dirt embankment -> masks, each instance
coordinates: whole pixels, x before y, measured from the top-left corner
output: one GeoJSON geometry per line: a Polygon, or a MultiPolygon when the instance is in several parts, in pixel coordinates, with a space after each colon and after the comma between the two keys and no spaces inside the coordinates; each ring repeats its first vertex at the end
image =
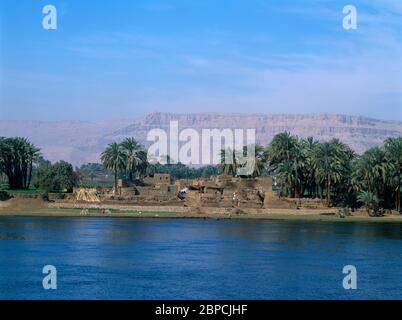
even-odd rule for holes
{"type": "Polygon", "coordinates": [[[37,209],[46,208],[48,207],[48,203],[41,199],[33,198],[11,198],[11,199],[4,201],[0,201],[0,210],[3,209],[37,209]]]}

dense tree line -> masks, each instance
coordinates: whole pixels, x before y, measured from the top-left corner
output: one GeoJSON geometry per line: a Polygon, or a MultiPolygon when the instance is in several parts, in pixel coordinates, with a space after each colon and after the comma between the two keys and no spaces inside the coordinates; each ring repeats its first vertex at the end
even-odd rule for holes
{"type": "MultiPolygon", "coordinates": [[[[252,158],[254,171],[247,177],[255,177],[263,175],[273,175],[283,196],[298,198],[305,197],[326,199],[327,204],[354,208],[363,203],[369,212],[379,207],[401,209],[402,163],[402,137],[386,139],[382,146],[369,149],[363,155],[358,155],[349,147],[336,138],[323,143],[312,138],[302,139],[285,132],[276,135],[267,147],[255,145],[255,157],[252,158]]],[[[0,173],[7,177],[9,189],[29,189],[32,179],[35,187],[51,191],[71,190],[78,181],[78,174],[95,177],[100,174],[114,174],[115,189],[118,177],[125,177],[133,181],[147,174],[162,173],[169,173],[174,179],[206,177],[220,173],[226,173],[234,176],[238,175],[237,169],[248,164],[242,160],[247,152],[246,146],[241,152],[221,150],[221,165],[192,168],[180,163],[170,163],[169,158],[166,164],[150,164],[147,160],[147,153],[144,147],[132,138],[127,138],[122,143],[111,143],[101,155],[102,164],[90,164],[83,166],[75,172],[70,164],[61,161],[53,165],[41,157],[40,150],[26,139],[18,138],[0,138],[0,173]],[[229,154],[230,161],[226,161],[229,154]]]]}
{"type": "MultiPolygon", "coordinates": [[[[306,197],[326,199],[328,205],[348,206],[354,208],[360,203],[365,205],[369,209],[374,210],[380,206],[395,209],[401,212],[402,160],[402,137],[386,139],[382,146],[370,149],[363,154],[359,156],[348,146],[337,139],[326,142],[320,142],[312,138],[302,139],[285,132],[276,135],[268,147],[256,146],[255,168],[252,176],[257,176],[266,173],[273,175],[281,188],[282,195],[297,198],[306,197]]],[[[238,161],[238,153],[232,152],[233,159],[229,163],[225,161],[228,153],[222,150],[220,167],[222,172],[235,175],[239,166],[238,161]]]]}
{"type": "Polygon", "coordinates": [[[7,176],[9,187],[11,189],[29,189],[31,183],[34,163],[38,160],[40,156],[39,149],[32,144],[28,139],[19,137],[13,138],[8,138],[0,137],[0,172],[7,176]]]}
{"type": "Polygon", "coordinates": [[[104,167],[103,164],[99,163],[88,163],[80,166],[75,169],[80,179],[88,181],[88,180],[93,181],[106,180],[112,173],[112,172],[104,167]]]}
{"type": "Polygon", "coordinates": [[[194,179],[203,177],[205,178],[216,175],[220,172],[216,166],[204,166],[196,168],[187,166],[181,163],[171,163],[163,164],[157,163],[155,164],[150,164],[146,170],[147,174],[164,173],[170,174],[173,179],[194,179]]]}

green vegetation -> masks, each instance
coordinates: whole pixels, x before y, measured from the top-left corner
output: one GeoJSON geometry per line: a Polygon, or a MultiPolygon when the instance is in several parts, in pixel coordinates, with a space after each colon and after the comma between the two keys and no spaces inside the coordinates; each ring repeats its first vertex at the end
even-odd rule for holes
{"type": "Polygon", "coordinates": [[[76,168],[77,175],[78,175],[80,180],[83,181],[90,181],[92,182],[103,181],[109,177],[109,176],[113,173],[108,170],[101,164],[97,163],[88,163],[80,166],[82,167],[76,168]]]}
{"type": "Polygon", "coordinates": [[[79,182],[79,186],[84,187],[88,187],[92,188],[103,187],[108,188],[113,187],[114,183],[110,181],[90,181],[82,182],[83,181],[79,182]]]}
{"type": "Polygon", "coordinates": [[[132,138],[128,138],[119,144],[115,142],[108,146],[101,156],[103,167],[108,170],[112,170],[114,177],[114,185],[117,189],[117,178],[120,176],[126,176],[131,181],[147,174],[164,173],[170,174],[173,179],[193,179],[201,177],[207,177],[218,174],[218,169],[213,166],[207,166],[199,168],[191,168],[181,163],[171,163],[169,156],[166,157],[167,164],[155,163],[157,164],[150,164],[147,160],[147,154],[144,147],[132,138]]]}
{"type": "Polygon", "coordinates": [[[119,144],[115,142],[110,144],[102,154],[100,158],[105,169],[113,170],[114,176],[114,188],[117,189],[117,181],[119,173],[123,172],[127,173],[130,181],[133,181],[134,176],[144,174],[148,165],[147,160],[147,154],[144,147],[132,138],[127,138],[119,144]]]}
{"type": "Polygon", "coordinates": [[[123,170],[127,167],[126,160],[127,162],[127,155],[124,151],[121,145],[117,143],[111,143],[101,155],[101,160],[105,168],[113,170],[114,174],[114,189],[117,190],[117,181],[118,173],[123,170]]]}
{"type": "Polygon", "coordinates": [[[1,191],[4,191],[12,195],[24,195],[37,194],[41,194],[45,192],[46,192],[46,190],[40,189],[38,189],[33,186],[32,186],[28,189],[10,190],[11,189],[5,188],[1,191]]]}
{"type": "Polygon", "coordinates": [[[147,153],[142,145],[138,143],[135,139],[131,138],[127,138],[120,144],[125,154],[125,169],[128,174],[130,182],[133,181],[133,175],[137,173],[140,174],[144,174],[146,170],[147,166],[147,153]]]}
{"type": "Polygon", "coordinates": [[[197,168],[192,168],[185,165],[181,163],[175,163],[177,164],[172,163],[168,160],[168,164],[162,164],[158,163],[154,164],[148,164],[146,172],[148,174],[163,173],[170,174],[173,179],[194,179],[204,177],[208,177],[213,176],[218,174],[219,172],[218,168],[213,166],[205,166],[197,168]]]}
{"type": "Polygon", "coordinates": [[[260,145],[257,144],[255,145],[244,146],[242,152],[236,150],[234,151],[230,148],[222,150],[220,155],[221,161],[219,168],[220,172],[226,174],[234,176],[238,174],[238,169],[244,168],[248,165],[252,165],[254,169],[252,174],[249,176],[242,176],[245,177],[255,177],[263,175],[265,171],[265,167],[267,160],[267,153],[265,149],[260,145]],[[247,148],[254,149],[254,157],[252,157],[253,164],[247,163],[247,148]]]}
{"type": "Polygon", "coordinates": [[[338,214],[340,218],[345,218],[351,216],[351,212],[349,208],[348,207],[344,207],[339,209],[338,214]]]}
{"type": "Polygon", "coordinates": [[[379,204],[379,200],[376,195],[371,192],[367,191],[364,191],[358,195],[357,198],[358,202],[362,203],[365,207],[367,211],[368,214],[370,214],[370,210],[375,210],[377,209],[379,204]]]}
{"type": "Polygon", "coordinates": [[[307,195],[312,198],[326,198],[328,206],[332,201],[337,202],[341,193],[345,187],[347,188],[351,167],[351,162],[355,156],[352,150],[347,146],[336,139],[326,142],[320,143],[312,138],[304,139],[299,139],[286,132],[276,135],[267,150],[268,165],[271,171],[276,177],[278,182],[283,186],[283,191],[284,195],[298,198],[307,195]]]}
{"type": "Polygon", "coordinates": [[[9,189],[13,190],[16,189],[29,189],[32,177],[33,167],[34,162],[38,160],[40,155],[39,153],[39,149],[37,148],[25,138],[6,138],[0,137],[0,174],[3,173],[7,176],[9,189]]]}
{"type": "MultiPolygon", "coordinates": [[[[274,176],[282,195],[294,198],[308,197],[326,199],[327,206],[336,205],[343,207],[355,208],[360,204],[364,205],[369,213],[375,211],[382,207],[401,211],[402,161],[402,137],[386,139],[383,146],[370,149],[360,156],[356,155],[351,148],[336,139],[326,142],[319,142],[312,138],[302,139],[285,132],[276,135],[266,149],[256,145],[256,166],[253,176],[257,176],[268,173],[274,176]]],[[[236,175],[236,169],[245,164],[239,164],[240,157],[238,153],[222,149],[221,156],[221,171],[228,174],[236,175]],[[225,161],[229,154],[233,161],[225,161]]]]}
{"type": "MultiPolygon", "coordinates": [[[[274,189],[279,191],[283,196],[295,198],[307,197],[325,199],[327,205],[353,209],[363,205],[369,214],[382,211],[379,208],[395,209],[401,213],[402,163],[402,137],[387,139],[382,146],[369,149],[362,155],[357,155],[346,145],[337,139],[326,142],[319,142],[312,138],[302,139],[285,132],[275,136],[268,147],[255,145],[254,172],[246,178],[272,174],[275,180],[274,189]]],[[[225,173],[236,177],[238,169],[247,165],[247,147],[243,147],[243,152],[228,150],[221,150],[221,165],[192,168],[180,163],[171,163],[167,156],[167,164],[151,164],[147,162],[146,149],[133,138],[128,138],[120,143],[111,143],[101,155],[102,164],[87,164],[74,171],[71,165],[63,161],[52,165],[41,157],[38,149],[25,138],[0,138],[0,178],[4,176],[7,182],[3,181],[0,186],[0,190],[5,190],[10,192],[45,193],[49,191],[71,190],[81,179],[86,178],[84,185],[95,186],[110,186],[112,177],[116,189],[118,176],[133,181],[147,174],[168,173],[175,179],[191,179],[225,173]],[[32,189],[31,180],[36,189],[32,189]]]]}
{"type": "Polygon", "coordinates": [[[4,191],[0,191],[0,201],[4,201],[7,200],[11,198],[11,196],[8,192],[4,191]]]}
{"type": "Polygon", "coordinates": [[[60,161],[52,165],[45,165],[39,167],[35,176],[33,184],[34,184],[35,188],[40,189],[47,191],[59,192],[60,191],[72,191],[73,187],[77,184],[78,180],[77,174],[74,171],[72,165],[64,161],[60,161]]]}

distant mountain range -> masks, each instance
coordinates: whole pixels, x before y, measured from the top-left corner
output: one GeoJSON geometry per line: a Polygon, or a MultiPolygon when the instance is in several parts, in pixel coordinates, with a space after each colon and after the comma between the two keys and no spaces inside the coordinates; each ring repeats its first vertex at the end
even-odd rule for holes
{"type": "Polygon", "coordinates": [[[286,131],[304,138],[310,136],[323,141],[338,138],[352,147],[356,152],[361,153],[371,147],[379,145],[388,137],[402,136],[402,122],[381,120],[364,117],[335,114],[307,114],[303,115],[283,114],[248,114],[214,113],[177,114],[165,113],[152,113],[140,118],[131,120],[116,120],[100,122],[70,121],[47,122],[41,121],[0,121],[0,136],[21,136],[29,138],[33,143],[40,147],[44,156],[51,161],[64,160],[77,165],[90,162],[99,162],[99,155],[110,142],[119,141],[126,137],[133,137],[145,144],[148,131],[155,128],[167,129],[170,122],[177,119],[180,129],[191,128],[201,131],[202,128],[206,129],[241,128],[246,129],[255,127],[257,142],[266,146],[275,134],[286,131]]]}

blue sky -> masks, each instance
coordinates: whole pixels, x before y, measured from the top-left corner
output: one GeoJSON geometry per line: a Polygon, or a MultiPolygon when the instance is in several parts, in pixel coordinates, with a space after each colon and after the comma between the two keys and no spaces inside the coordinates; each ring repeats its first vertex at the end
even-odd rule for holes
{"type": "Polygon", "coordinates": [[[1,0],[0,5],[0,119],[73,120],[100,120],[114,118],[133,118],[151,112],[241,112],[268,113],[314,113],[321,112],[355,114],[387,119],[402,120],[402,0],[333,1],[323,0],[274,1],[264,0],[84,0],[1,0]],[[44,30],[42,26],[42,7],[47,4],[56,5],[58,15],[58,30],[44,30]],[[343,7],[348,4],[354,4],[358,11],[358,30],[346,30],[342,29],[343,7]]]}

